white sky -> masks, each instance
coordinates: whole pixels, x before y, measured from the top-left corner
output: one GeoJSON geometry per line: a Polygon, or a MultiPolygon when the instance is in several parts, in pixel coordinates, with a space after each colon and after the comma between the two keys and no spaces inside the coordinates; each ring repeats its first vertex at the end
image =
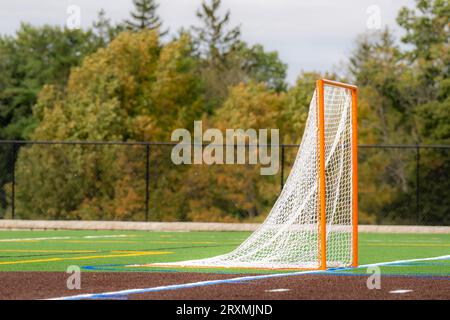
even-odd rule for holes
{"type": "MultiPolygon", "coordinates": [[[[345,61],[353,47],[356,36],[369,30],[366,24],[371,15],[366,10],[374,5],[379,7],[381,27],[388,25],[399,36],[399,30],[395,22],[398,10],[403,6],[414,7],[414,0],[244,0],[223,0],[223,9],[230,9],[232,14],[232,25],[241,24],[243,39],[251,44],[259,43],[265,46],[266,50],[277,50],[282,60],[288,64],[288,81],[292,84],[300,71],[326,71],[345,61]]],[[[116,22],[127,18],[132,7],[132,0],[15,0],[9,1],[1,0],[0,5],[0,34],[12,34],[19,26],[21,21],[28,22],[34,25],[53,24],[64,25],[68,17],[67,8],[71,5],[78,5],[81,10],[81,23],[83,27],[90,26],[97,16],[97,12],[102,8],[106,9],[107,16],[116,22]]],[[[181,26],[188,27],[198,22],[195,13],[202,0],[159,0],[160,4],[159,14],[164,22],[164,26],[170,28],[171,33],[175,33],[181,26]]]]}

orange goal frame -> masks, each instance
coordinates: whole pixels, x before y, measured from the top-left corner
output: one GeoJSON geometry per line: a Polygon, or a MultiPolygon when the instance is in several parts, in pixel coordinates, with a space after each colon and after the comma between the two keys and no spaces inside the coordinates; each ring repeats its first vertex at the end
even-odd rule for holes
{"type": "Polygon", "coordinates": [[[319,159],[319,229],[320,239],[319,270],[327,270],[327,250],[326,227],[326,198],[325,189],[326,185],[325,166],[325,121],[324,117],[325,113],[324,86],[326,85],[338,87],[350,90],[352,97],[351,123],[352,129],[351,146],[352,162],[352,217],[352,267],[358,267],[358,133],[357,109],[358,89],[356,86],[330,80],[325,79],[321,79],[316,82],[318,114],[318,133],[319,159]]]}

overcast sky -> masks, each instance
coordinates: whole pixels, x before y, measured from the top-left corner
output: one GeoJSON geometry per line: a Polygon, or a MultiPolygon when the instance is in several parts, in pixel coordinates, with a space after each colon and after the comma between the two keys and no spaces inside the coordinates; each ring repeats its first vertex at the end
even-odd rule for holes
{"type": "MultiPolygon", "coordinates": [[[[223,0],[223,9],[230,9],[232,13],[232,25],[241,24],[243,39],[251,44],[260,43],[268,50],[277,50],[282,60],[289,65],[288,82],[293,83],[300,70],[311,71],[315,70],[322,71],[328,70],[346,60],[353,47],[356,36],[377,26],[378,16],[381,28],[387,25],[399,36],[400,31],[395,22],[398,10],[403,6],[414,7],[414,0],[249,0],[223,0]]],[[[67,9],[70,5],[77,5],[81,10],[81,24],[84,28],[90,26],[101,8],[105,9],[108,17],[115,21],[120,21],[127,17],[132,7],[132,0],[15,0],[9,1],[1,0],[0,5],[0,34],[13,34],[22,21],[37,25],[50,24],[65,25],[68,18],[67,9]]],[[[170,28],[171,33],[175,33],[181,26],[187,27],[197,23],[195,12],[202,0],[160,0],[159,14],[164,22],[164,26],[170,28]]]]}

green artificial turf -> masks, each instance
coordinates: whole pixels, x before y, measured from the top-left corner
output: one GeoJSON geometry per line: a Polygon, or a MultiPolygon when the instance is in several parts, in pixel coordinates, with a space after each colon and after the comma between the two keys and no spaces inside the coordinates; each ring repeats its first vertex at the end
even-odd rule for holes
{"type": "MultiPolygon", "coordinates": [[[[178,261],[210,257],[231,251],[249,236],[249,232],[155,232],[133,231],[0,231],[0,271],[66,271],[68,266],[78,265],[85,271],[173,271],[239,273],[272,273],[281,271],[225,269],[196,269],[141,267],[128,267],[134,264],[139,265],[158,262],[178,261]]],[[[372,234],[360,233],[360,265],[372,263],[435,257],[450,254],[450,234],[372,234]]],[[[450,277],[450,260],[419,261],[395,266],[386,266],[381,268],[384,274],[412,274],[450,277]]],[[[362,273],[368,272],[366,267],[349,272],[362,273]]]]}

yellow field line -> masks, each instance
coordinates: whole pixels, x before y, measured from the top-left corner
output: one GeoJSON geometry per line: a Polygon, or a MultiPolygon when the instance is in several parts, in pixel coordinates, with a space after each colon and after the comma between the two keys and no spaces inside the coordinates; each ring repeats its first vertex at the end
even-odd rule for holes
{"type": "Polygon", "coordinates": [[[94,240],[67,240],[63,241],[51,241],[54,243],[88,243],[92,244],[105,243],[113,243],[130,244],[134,244],[139,242],[137,241],[123,241],[117,240],[119,241],[109,240],[104,240],[106,241],[100,240],[102,241],[94,240]]]}
{"type": "MultiPolygon", "coordinates": [[[[97,259],[106,258],[127,257],[153,255],[171,254],[174,252],[157,252],[137,252],[122,254],[95,255],[91,256],[74,257],[54,258],[28,260],[10,261],[0,262],[0,265],[27,264],[32,263],[52,262],[69,261],[78,260],[97,259]]],[[[122,251],[112,251],[115,252],[124,252],[122,251]]]]}
{"type": "Polygon", "coordinates": [[[17,239],[13,239],[15,240],[0,241],[0,243],[22,243],[20,242],[33,243],[39,242],[42,240],[33,240],[25,239],[21,240],[17,239]]]}
{"type": "Polygon", "coordinates": [[[217,242],[201,242],[183,241],[145,241],[146,243],[163,244],[217,244],[217,242]]]}
{"type": "Polygon", "coordinates": [[[235,244],[239,244],[242,242],[236,241],[223,241],[219,242],[215,241],[214,242],[210,241],[147,241],[143,240],[143,242],[147,243],[162,244],[185,244],[183,245],[192,244],[235,244]]]}
{"type": "MultiPolygon", "coordinates": [[[[99,240],[101,241],[96,240],[92,241],[88,240],[62,240],[52,241],[53,243],[57,242],[58,243],[90,243],[94,244],[103,243],[121,243],[125,244],[140,243],[166,244],[185,244],[183,245],[190,244],[218,244],[218,242],[204,241],[147,241],[144,239],[141,241],[132,241],[110,240],[99,240]]],[[[223,243],[229,243],[233,244],[237,242],[228,242],[224,241],[223,243]]]]}
{"type": "Polygon", "coordinates": [[[94,253],[98,251],[92,250],[22,250],[14,249],[10,249],[8,250],[0,250],[0,252],[19,252],[24,253],[22,252],[41,253],[94,253]]]}

